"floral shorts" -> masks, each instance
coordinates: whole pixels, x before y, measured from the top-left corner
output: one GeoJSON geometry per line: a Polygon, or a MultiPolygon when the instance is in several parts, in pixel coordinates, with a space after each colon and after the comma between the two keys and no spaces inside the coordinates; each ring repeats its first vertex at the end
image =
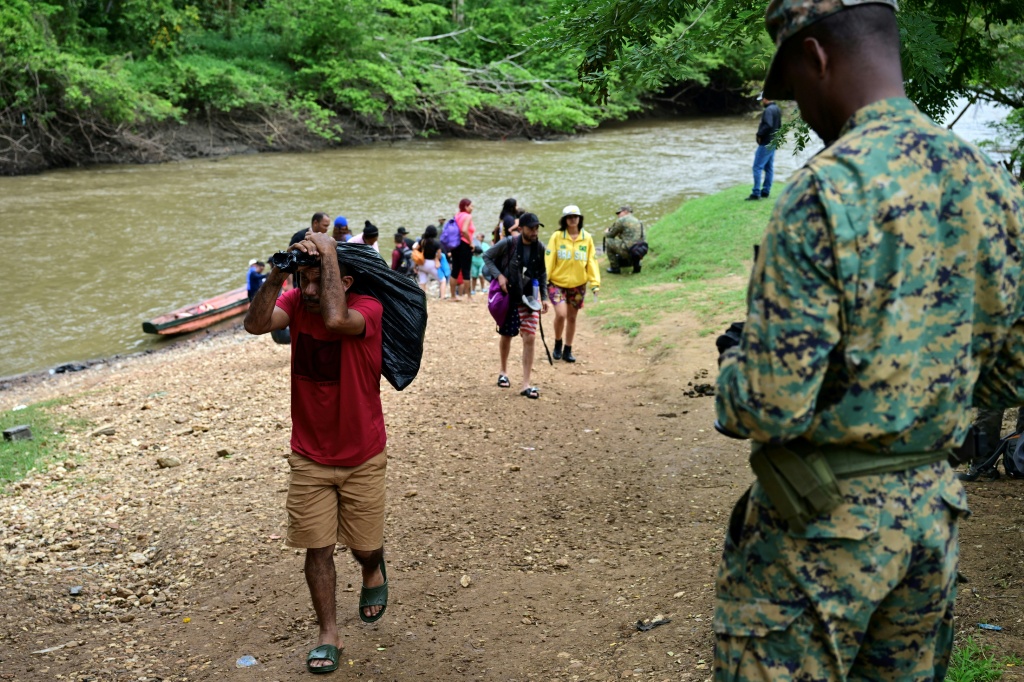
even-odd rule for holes
{"type": "Polygon", "coordinates": [[[581,285],[573,288],[564,288],[548,283],[548,296],[552,305],[557,305],[563,302],[567,303],[577,310],[583,310],[586,293],[586,284],[581,285]]]}

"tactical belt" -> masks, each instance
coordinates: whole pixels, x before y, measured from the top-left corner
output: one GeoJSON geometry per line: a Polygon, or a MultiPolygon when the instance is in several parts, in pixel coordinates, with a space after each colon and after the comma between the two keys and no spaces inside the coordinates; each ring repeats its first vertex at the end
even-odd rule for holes
{"type": "Polygon", "coordinates": [[[811,519],[835,509],[843,500],[838,485],[838,479],[903,471],[946,460],[950,451],[938,451],[892,454],[871,453],[842,446],[827,445],[817,446],[801,439],[782,445],[753,443],[750,463],[759,483],[779,514],[799,532],[803,532],[811,519]]]}

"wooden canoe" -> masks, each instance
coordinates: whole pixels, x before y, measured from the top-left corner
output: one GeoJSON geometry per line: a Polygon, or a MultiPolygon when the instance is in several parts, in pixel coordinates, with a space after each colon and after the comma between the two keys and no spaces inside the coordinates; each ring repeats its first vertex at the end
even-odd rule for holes
{"type": "Polygon", "coordinates": [[[154,334],[169,335],[185,333],[202,329],[222,320],[245,313],[250,308],[246,287],[241,287],[197,303],[186,306],[142,323],[143,332],[154,334]]]}

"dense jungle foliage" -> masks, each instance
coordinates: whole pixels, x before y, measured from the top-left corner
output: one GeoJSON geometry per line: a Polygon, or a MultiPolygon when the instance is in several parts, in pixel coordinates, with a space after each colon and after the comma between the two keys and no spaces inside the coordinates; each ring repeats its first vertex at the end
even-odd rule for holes
{"type": "MultiPolygon", "coordinates": [[[[212,152],[210,140],[224,141],[226,148],[298,149],[353,140],[439,133],[482,136],[531,135],[576,131],[659,104],[680,111],[736,111],[762,79],[773,48],[762,27],[766,0],[187,0],[5,0],[0,5],[0,173],[105,161],[145,161],[212,152]],[[203,141],[191,141],[187,132],[199,122],[207,132],[203,141]]],[[[941,119],[960,98],[996,100],[1015,109],[999,134],[1018,171],[1024,154],[1024,0],[902,0],[900,16],[908,90],[927,112],[941,119]]]]}
{"type": "MultiPolygon", "coordinates": [[[[598,99],[581,87],[575,76],[580,49],[539,50],[532,34],[551,12],[547,2],[510,0],[5,0],[0,6],[0,158],[6,172],[18,171],[18,164],[61,165],[108,160],[157,159],[173,125],[198,121],[258,148],[299,148],[313,137],[333,143],[360,136],[428,135],[435,132],[492,136],[575,131],[639,110],[643,89],[620,81],[611,97],[598,99]]],[[[757,42],[744,49],[711,50],[694,61],[676,84],[727,92],[710,106],[735,105],[760,75],[753,57],[765,48],[757,42]]],[[[678,88],[665,103],[680,105],[678,88]]]]}

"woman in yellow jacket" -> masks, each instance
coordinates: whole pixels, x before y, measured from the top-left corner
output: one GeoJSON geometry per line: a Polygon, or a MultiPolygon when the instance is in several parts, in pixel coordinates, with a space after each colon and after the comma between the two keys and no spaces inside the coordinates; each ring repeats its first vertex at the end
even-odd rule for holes
{"type": "Polygon", "coordinates": [[[548,296],[555,309],[555,345],[553,357],[571,363],[577,361],[572,350],[577,315],[583,307],[588,284],[592,287],[595,297],[600,285],[600,270],[596,257],[592,235],[583,229],[584,217],[576,205],[565,206],[559,222],[560,229],[551,235],[546,249],[545,262],[547,272],[548,296]]]}

